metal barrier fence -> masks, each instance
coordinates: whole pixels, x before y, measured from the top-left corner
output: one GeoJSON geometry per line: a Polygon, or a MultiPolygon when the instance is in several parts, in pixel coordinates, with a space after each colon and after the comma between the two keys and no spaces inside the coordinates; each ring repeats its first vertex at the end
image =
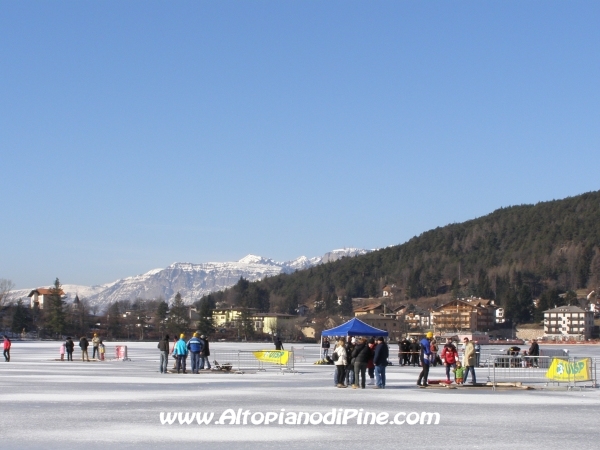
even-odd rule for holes
{"type": "MultiPolygon", "coordinates": [[[[477,366],[488,367],[495,358],[506,357],[519,357],[520,353],[511,353],[506,349],[485,348],[483,346],[480,351],[476,353],[477,361],[477,366]]],[[[569,353],[568,350],[558,349],[541,349],[540,352],[539,357],[569,357],[569,353]]],[[[459,352],[459,355],[462,362],[463,352],[459,352]]]]}
{"type": "Polygon", "coordinates": [[[291,348],[291,352],[293,353],[295,362],[307,362],[307,350],[310,350],[305,347],[296,347],[292,346],[291,348]]]}
{"type": "Polygon", "coordinates": [[[283,362],[285,359],[283,355],[276,355],[281,352],[270,351],[270,361],[261,360],[256,357],[253,351],[243,351],[211,351],[211,357],[215,368],[220,370],[237,373],[243,373],[247,371],[258,371],[277,370],[281,373],[296,373],[294,365],[294,351],[288,351],[288,357],[286,362],[283,362]]]}
{"type": "Polygon", "coordinates": [[[597,387],[597,359],[589,358],[562,358],[546,356],[520,356],[496,355],[487,360],[487,374],[488,382],[491,382],[495,391],[499,383],[512,382],[540,383],[546,386],[552,385],[557,386],[564,384],[569,389],[579,386],[583,383],[591,384],[591,387],[597,387]],[[585,368],[589,371],[583,377],[570,369],[574,367],[585,368]],[[553,364],[557,364],[562,363],[559,371],[553,368],[554,376],[550,372],[553,364]],[[586,367],[587,363],[591,366],[586,367]]]}

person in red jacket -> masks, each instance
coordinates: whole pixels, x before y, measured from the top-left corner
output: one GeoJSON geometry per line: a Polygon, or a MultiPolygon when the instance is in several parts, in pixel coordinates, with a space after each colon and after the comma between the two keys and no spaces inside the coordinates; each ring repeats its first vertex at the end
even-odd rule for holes
{"type": "Polygon", "coordinates": [[[4,335],[3,338],[4,338],[3,347],[3,354],[5,358],[5,362],[10,362],[10,354],[11,342],[8,336],[4,335]]]}
{"type": "Polygon", "coordinates": [[[446,371],[447,381],[449,383],[451,382],[450,377],[450,372],[451,368],[456,368],[456,363],[458,359],[458,352],[451,339],[448,339],[443,349],[441,354],[441,358],[445,366],[446,371]]]}

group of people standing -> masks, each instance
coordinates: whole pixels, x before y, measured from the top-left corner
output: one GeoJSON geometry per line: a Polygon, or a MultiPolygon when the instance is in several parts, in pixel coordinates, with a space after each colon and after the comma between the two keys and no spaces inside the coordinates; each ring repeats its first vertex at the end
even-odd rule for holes
{"type": "MultiPolygon", "coordinates": [[[[467,380],[469,373],[471,374],[471,384],[476,385],[476,379],[475,368],[477,364],[477,357],[474,343],[466,337],[463,339],[464,349],[463,365],[460,361],[458,352],[451,339],[448,339],[442,350],[440,359],[446,370],[446,382],[451,383],[450,373],[451,369],[455,375],[455,382],[458,384],[464,384],[467,380]]],[[[418,387],[427,387],[429,371],[430,367],[437,358],[437,346],[434,341],[432,332],[428,332],[424,338],[420,341],[420,364],[422,368],[417,381],[418,387]]]]}
{"type": "Polygon", "coordinates": [[[175,361],[173,369],[180,373],[187,373],[186,368],[187,355],[191,355],[191,368],[193,374],[198,374],[200,370],[210,370],[211,368],[209,357],[210,355],[209,339],[204,335],[199,336],[199,333],[195,332],[192,337],[186,343],[185,334],[181,333],[179,339],[175,338],[172,348],[170,350],[170,340],[169,335],[165,335],[158,344],[158,348],[160,351],[160,364],[159,371],[164,374],[168,373],[168,355],[170,354],[174,357],[175,361]]]}
{"type": "MultiPolygon", "coordinates": [[[[322,344],[322,354],[325,359],[331,359],[336,368],[334,375],[335,385],[339,388],[344,388],[350,386],[355,389],[366,388],[366,373],[368,372],[370,380],[369,385],[374,385],[374,389],[384,389],[386,382],[385,369],[388,364],[389,348],[382,336],[376,339],[358,338],[353,337],[346,339],[342,338],[336,341],[330,358],[330,341],[325,337],[322,344]]],[[[463,339],[464,347],[463,360],[461,364],[458,350],[450,338],[440,351],[432,332],[428,332],[419,342],[413,339],[409,341],[405,339],[399,343],[400,349],[400,365],[409,365],[420,366],[421,370],[416,383],[420,387],[429,387],[429,368],[438,364],[445,365],[446,383],[451,383],[451,372],[454,373],[454,382],[463,385],[471,374],[471,384],[476,385],[475,368],[477,364],[477,353],[474,343],[466,337],[463,339]]]]}
{"type": "MultiPolygon", "coordinates": [[[[67,361],[73,361],[73,354],[75,346],[73,339],[68,337],[61,345],[60,350],[60,358],[63,362],[66,353],[67,357],[67,361]]],[[[92,359],[96,358],[102,361],[105,349],[103,342],[95,332],[92,339],[93,353],[92,359]]],[[[81,350],[81,357],[82,361],[90,361],[88,350],[90,343],[85,335],[80,337],[79,346],[81,350]]]]}
{"type": "Polygon", "coordinates": [[[368,369],[370,381],[369,385],[374,385],[373,389],[384,389],[386,382],[385,369],[388,364],[389,350],[388,346],[382,337],[376,339],[356,338],[352,337],[347,341],[343,338],[338,340],[332,353],[332,359],[336,368],[335,375],[335,383],[338,388],[345,388],[350,385],[355,389],[361,388],[366,389],[366,374],[368,369]]]}

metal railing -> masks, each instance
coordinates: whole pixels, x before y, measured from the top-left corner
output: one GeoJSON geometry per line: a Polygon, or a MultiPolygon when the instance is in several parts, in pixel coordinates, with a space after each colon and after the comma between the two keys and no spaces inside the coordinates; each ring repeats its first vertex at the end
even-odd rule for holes
{"type": "Polygon", "coordinates": [[[491,382],[494,390],[500,383],[517,383],[540,384],[557,386],[564,385],[569,389],[586,386],[597,387],[597,359],[591,358],[575,358],[540,356],[524,356],[496,355],[487,360],[487,374],[488,382],[491,382]]]}
{"type": "Polygon", "coordinates": [[[294,351],[289,351],[286,363],[283,356],[277,356],[276,354],[281,352],[270,351],[270,361],[258,359],[253,351],[239,351],[213,351],[211,355],[215,369],[236,373],[243,373],[252,371],[257,372],[271,370],[277,370],[281,373],[295,373],[294,360],[294,351]]]}
{"type": "Polygon", "coordinates": [[[291,349],[292,354],[293,353],[295,363],[296,362],[306,362],[307,360],[307,351],[306,347],[298,347],[292,346],[291,349]]]}

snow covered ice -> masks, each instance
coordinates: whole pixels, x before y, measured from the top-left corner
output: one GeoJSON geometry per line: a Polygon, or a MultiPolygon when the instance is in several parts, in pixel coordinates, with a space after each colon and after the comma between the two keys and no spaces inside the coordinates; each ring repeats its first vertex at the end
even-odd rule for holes
{"type": "MultiPolygon", "coordinates": [[[[0,449],[104,449],[111,444],[113,448],[140,449],[175,447],[181,449],[210,447],[216,449],[259,448],[311,449],[316,448],[389,448],[534,449],[559,448],[596,449],[599,435],[597,421],[600,410],[600,392],[596,389],[574,390],[511,390],[416,388],[419,367],[388,366],[386,390],[337,389],[333,385],[333,367],[313,365],[318,356],[318,346],[306,346],[307,362],[296,363],[297,374],[280,374],[277,370],[240,374],[204,373],[197,375],[159,374],[158,369],[159,354],[156,343],[127,343],[130,361],[81,362],[76,348],[74,362],[58,361],[59,342],[15,342],[11,351],[11,363],[0,363],[0,449]],[[375,412],[437,412],[441,416],[439,425],[357,425],[351,421],[346,425],[235,425],[161,424],[159,412],[214,412],[216,417],[229,408],[263,412],[329,412],[333,409],[360,409],[375,412]]],[[[273,349],[271,344],[216,343],[211,343],[211,352],[242,350],[273,349]]],[[[582,346],[570,350],[574,356],[600,356],[600,347],[582,346]]],[[[430,379],[442,379],[444,368],[431,368],[430,379]]],[[[487,369],[479,368],[477,375],[480,382],[486,381],[487,369]]],[[[107,343],[107,356],[113,356],[115,343],[107,343]]]]}

